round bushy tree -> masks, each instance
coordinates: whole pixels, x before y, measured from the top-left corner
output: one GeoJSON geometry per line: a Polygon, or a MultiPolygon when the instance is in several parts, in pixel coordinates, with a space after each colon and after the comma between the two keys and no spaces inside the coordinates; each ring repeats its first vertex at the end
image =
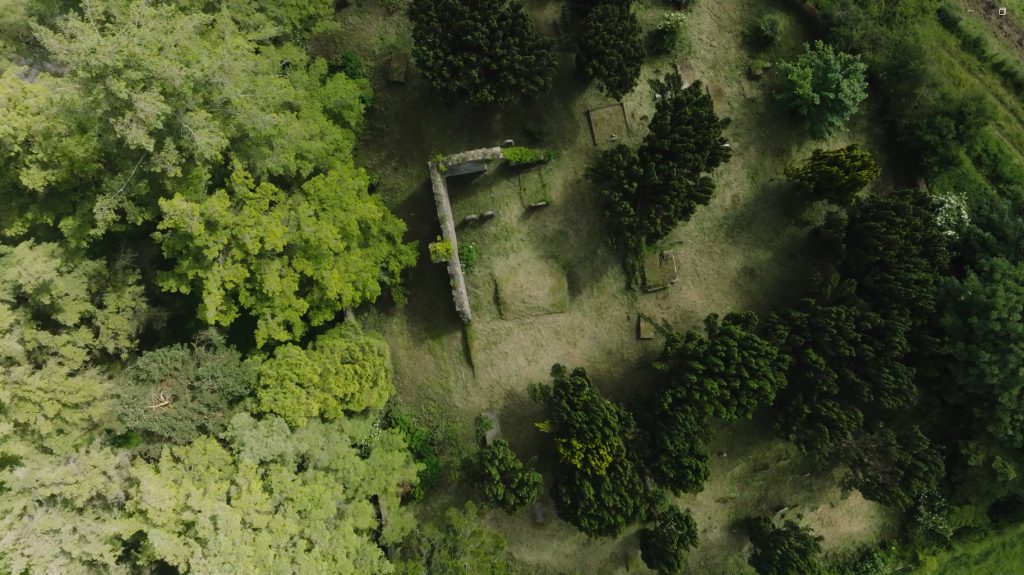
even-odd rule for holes
{"type": "Polygon", "coordinates": [[[478,451],[476,464],[480,479],[483,483],[485,497],[488,503],[500,507],[510,514],[514,514],[534,502],[539,495],[542,487],[542,475],[531,469],[527,469],[505,441],[500,439],[478,451]]]}
{"type": "Polygon", "coordinates": [[[833,47],[819,40],[813,46],[805,45],[805,51],[794,62],[782,62],[779,66],[785,86],[782,98],[805,120],[812,137],[824,139],[844,129],[845,123],[857,110],[860,104],[867,96],[866,66],[857,56],[835,51],[833,47]]]}
{"type": "Polygon", "coordinates": [[[801,164],[792,164],[785,169],[785,175],[805,195],[814,200],[826,200],[839,206],[848,206],[857,194],[880,174],[880,170],[871,153],[861,150],[856,144],[834,150],[815,149],[808,160],[801,164]]]}
{"type": "Polygon", "coordinates": [[[652,527],[643,529],[640,533],[640,542],[641,558],[647,566],[662,575],[673,575],[681,572],[686,551],[697,546],[698,540],[697,524],[689,510],[681,511],[674,505],[654,515],[652,527]]]}
{"type": "Polygon", "coordinates": [[[188,443],[203,434],[216,434],[222,430],[231,414],[233,405],[251,393],[257,378],[258,361],[250,360],[243,361],[240,353],[226,345],[211,331],[208,335],[191,345],[176,345],[157,349],[146,353],[126,371],[125,380],[118,393],[118,411],[120,419],[129,429],[144,434],[146,438],[178,444],[188,443]]]}
{"type": "Polygon", "coordinates": [[[818,575],[820,571],[821,538],[813,535],[811,531],[787,520],[781,527],[776,527],[768,517],[749,519],[748,534],[754,549],[747,561],[761,575],[818,575]]]}
{"type": "Polygon", "coordinates": [[[756,50],[767,50],[777,45],[781,37],[782,29],[782,23],[778,16],[772,14],[764,16],[748,27],[744,34],[744,38],[749,45],[756,50]]]}
{"type": "Polygon", "coordinates": [[[501,104],[547,92],[557,62],[552,41],[539,35],[521,3],[516,0],[413,0],[409,9],[414,44],[413,54],[418,66],[437,91],[446,99],[484,105],[501,104]]]}

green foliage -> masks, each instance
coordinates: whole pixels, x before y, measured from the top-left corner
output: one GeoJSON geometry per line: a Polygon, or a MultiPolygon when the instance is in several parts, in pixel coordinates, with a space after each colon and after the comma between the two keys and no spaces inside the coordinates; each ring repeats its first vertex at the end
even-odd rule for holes
{"type": "Polygon", "coordinates": [[[805,51],[794,62],[780,62],[779,67],[785,84],[783,98],[807,123],[808,130],[813,137],[823,139],[833,135],[844,129],[845,123],[857,110],[860,104],[867,96],[866,67],[857,56],[836,51],[830,46],[819,40],[813,46],[805,45],[805,51]]]}
{"type": "Polygon", "coordinates": [[[699,81],[684,88],[679,74],[669,74],[662,80],[651,81],[657,96],[648,134],[636,152],[620,144],[604,153],[589,171],[589,178],[599,186],[605,205],[606,216],[612,229],[614,241],[633,252],[637,252],[645,245],[651,245],[670,233],[679,222],[688,220],[699,205],[707,205],[715,188],[710,173],[732,156],[722,132],[727,123],[715,115],[711,98],[699,81]]]}
{"type": "Polygon", "coordinates": [[[769,14],[762,17],[757,21],[751,24],[744,32],[744,39],[754,50],[761,51],[768,50],[775,47],[779,43],[782,33],[782,21],[776,14],[769,14]]]}
{"type": "Polygon", "coordinates": [[[786,375],[789,384],[780,392],[776,405],[776,429],[779,434],[822,461],[844,456],[861,432],[865,423],[889,420],[913,402],[917,391],[912,380],[913,372],[903,362],[909,348],[904,332],[887,325],[882,317],[859,306],[844,304],[824,305],[806,298],[795,307],[775,313],[769,318],[769,337],[791,361],[786,375]]]}
{"type": "Polygon", "coordinates": [[[615,100],[619,100],[634,89],[639,80],[640,70],[644,55],[644,48],[641,27],[628,2],[599,2],[587,10],[578,23],[576,66],[589,78],[596,81],[600,90],[615,100]]]}
{"type": "Polygon", "coordinates": [[[682,27],[686,17],[681,12],[668,12],[661,19],[655,27],[650,32],[648,38],[648,53],[653,56],[658,56],[670,54],[674,51],[679,43],[682,27]]]}
{"type": "Polygon", "coordinates": [[[176,5],[189,12],[204,12],[214,14],[224,10],[247,36],[261,39],[300,40],[319,24],[329,19],[334,13],[335,3],[331,0],[279,0],[269,3],[258,0],[235,0],[225,3],[208,0],[180,0],[176,5]]]}
{"type": "Polygon", "coordinates": [[[647,567],[662,575],[674,575],[682,572],[686,551],[697,546],[698,536],[697,524],[689,510],[681,511],[674,505],[654,515],[653,527],[643,529],[640,533],[640,543],[641,557],[647,567]]]}
{"type": "Polygon", "coordinates": [[[396,573],[400,575],[511,575],[516,572],[505,539],[500,534],[485,527],[478,519],[476,506],[468,501],[463,509],[453,508],[448,510],[441,521],[427,525],[412,535],[401,548],[396,573]]]}
{"type": "Polygon", "coordinates": [[[162,288],[182,293],[201,292],[200,317],[208,324],[230,325],[244,310],[257,318],[256,345],[272,341],[282,342],[300,338],[308,327],[330,322],[342,310],[378,298],[384,286],[398,285],[400,272],[415,262],[413,247],[402,243],[405,224],[391,214],[378,197],[368,195],[366,173],[350,165],[315,177],[290,193],[268,182],[259,182],[236,162],[227,187],[197,199],[179,195],[159,201],[163,217],[154,235],[166,256],[176,262],[174,270],[161,275],[162,288]]]}
{"type": "Polygon", "coordinates": [[[628,455],[626,441],[634,432],[634,423],[628,412],[601,396],[581,367],[570,372],[559,364],[552,367],[553,386],[539,390],[535,395],[543,399],[547,405],[549,420],[545,426],[552,435],[559,460],[553,497],[559,516],[586,534],[597,537],[611,537],[620,533],[641,515],[643,484],[628,455]]]}
{"type": "Polygon", "coordinates": [[[435,263],[445,263],[451,260],[454,252],[451,242],[438,236],[436,241],[429,244],[428,249],[431,261],[435,263]]]}
{"type": "Polygon", "coordinates": [[[821,538],[813,535],[810,530],[788,520],[780,527],[774,526],[768,517],[749,519],[747,530],[754,549],[748,559],[749,564],[757,571],[758,575],[819,575],[820,570],[821,538]]]}
{"type": "Polygon", "coordinates": [[[378,337],[365,334],[353,323],[348,322],[317,337],[305,350],[289,343],[278,347],[273,356],[261,365],[256,396],[259,411],[278,415],[293,426],[303,426],[308,418],[321,416],[328,419],[340,418],[345,413],[382,408],[394,391],[389,349],[386,343],[378,337]]]}
{"type": "Polygon", "coordinates": [[[215,435],[223,431],[234,405],[254,390],[258,371],[258,360],[250,359],[244,361],[237,351],[225,345],[216,333],[211,332],[200,336],[194,344],[164,347],[144,354],[124,373],[122,384],[118,387],[117,412],[122,423],[131,430],[145,434],[150,439],[179,444],[191,442],[202,434],[215,435]]]}
{"type": "Polygon", "coordinates": [[[786,178],[794,183],[802,194],[815,200],[826,200],[841,207],[850,205],[857,193],[879,176],[880,170],[870,153],[860,150],[856,144],[834,150],[817,149],[813,151],[811,157],[802,164],[792,164],[785,169],[786,178]]]}
{"type": "Polygon", "coordinates": [[[382,541],[393,542],[404,536],[409,523],[401,517],[409,512],[398,506],[400,495],[415,479],[416,471],[398,432],[375,430],[367,419],[341,419],[326,425],[314,420],[300,430],[291,431],[283,421],[273,416],[258,422],[245,414],[235,415],[225,435],[227,448],[207,436],[187,445],[166,448],[157,463],[136,462],[131,470],[134,486],[127,502],[128,511],[143,520],[144,550],[154,560],[160,560],[184,572],[254,572],[269,569],[277,571],[387,573],[391,568],[372,535],[380,526],[374,504],[387,507],[389,518],[382,531],[382,541]]]}
{"type": "Polygon", "coordinates": [[[459,243],[459,260],[464,272],[468,272],[475,267],[480,254],[475,243],[459,243]]]}
{"type": "Polygon", "coordinates": [[[422,500],[424,496],[439,484],[445,465],[440,453],[441,441],[437,433],[426,429],[410,416],[397,408],[390,408],[382,420],[383,426],[401,433],[413,458],[420,466],[418,481],[410,490],[410,496],[417,501],[422,500]]]}
{"type": "Polygon", "coordinates": [[[315,31],[306,43],[306,48],[311,58],[321,58],[326,61],[329,73],[343,73],[347,78],[358,79],[367,78],[367,66],[360,57],[347,48],[346,34],[339,22],[332,21],[315,31]]]}
{"type": "Polygon", "coordinates": [[[970,420],[980,434],[988,434],[1007,447],[1018,448],[1024,446],[1024,322],[1024,264],[1013,264],[1002,258],[981,260],[962,280],[950,279],[946,288],[947,293],[942,322],[944,333],[944,351],[948,354],[951,378],[947,400],[956,407],[962,416],[970,413],[970,420]]]}
{"type": "Polygon", "coordinates": [[[538,34],[522,4],[516,0],[486,0],[469,4],[460,0],[413,0],[408,10],[413,29],[413,55],[419,68],[437,91],[446,99],[481,105],[503,105],[515,100],[538,96],[549,89],[556,62],[552,42],[538,34]]]}
{"type": "Polygon", "coordinates": [[[710,475],[710,455],[708,445],[710,438],[706,417],[699,409],[669,389],[657,396],[654,404],[645,410],[641,422],[644,432],[644,449],[642,456],[645,475],[677,494],[700,492],[710,475]]]}
{"type": "Polygon", "coordinates": [[[123,572],[124,566],[118,564],[121,543],[140,526],[138,521],[119,514],[128,493],[129,458],[126,453],[93,445],[68,457],[34,453],[23,458],[16,467],[0,470],[0,483],[3,487],[3,495],[0,499],[0,569],[7,573],[58,573],[72,575],[90,575],[98,572],[111,573],[123,572]]]}
{"type": "MultiPolygon", "coordinates": [[[[934,319],[939,287],[949,262],[948,239],[937,225],[939,205],[927,192],[915,187],[883,195],[872,196],[854,203],[848,214],[849,218],[844,238],[845,245],[840,266],[841,276],[857,281],[857,295],[888,321],[895,323],[898,315],[915,327],[923,327],[934,319]]],[[[923,333],[911,331],[910,340],[920,350],[930,345],[923,333]]]]}
{"type": "Polygon", "coordinates": [[[730,421],[751,417],[759,406],[771,403],[779,389],[785,385],[784,373],[787,365],[787,358],[780,354],[777,347],[756,334],[757,318],[752,312],[727,314],[720,322],[718,314],[711,314],[704,320],[706,336],[693,331],[670,334],[662,355],[655,367],[667,374],[673,403],[691,405],[704,414],[730,421]]]}
{"type": "Polygon", "coordinates": [[[57,244],[24,242],[12,247],[0,245],[0,381],[0,406],[6,425],[0,426],[0,450],[15,454],[38,448],[49,452],[68,453],[91,442],[100,427],[108,424],[112,392],[109,374],[98,366],[102,360],[130,357],[148,315],[147,304],[137,272],[122,262],[109,267],[101,261],[75,257],[57,244]]]}
{"type": "Polygon", "coordinates": [[[546,162],[554,158],[554,152],[544,149],[537,149],[519,146],[513,146],[502,150],[503,157],[511,166],[519,166],[528,165],[546,162]]]}
{"type": "Polygon", "coordinates": [[[830,558],[829,564],[825,574],[830,575],[889,575],[894,567],[894,561],[892,553],[874,545],[869,545],[853,551],[839,557],[830,558]]]}
{"type": "Polygon", "coordinates": [[[477,453],[475,465],[478,476],[483,485],[485,498],[490,505],[500,507],[510,514],[514,514],[532,504],[541,492],[543,479],[541,474],[531,469],[527,469],[505,441],[500,439],[482,449],[477,453]]]}
{"type": "Polygon", "coordinates": [[[749,77],[753,80],[760,80],[765,75],[772,65],[771,61],[762,57],[755,57],[750,59],[747,65],[747,72],[749,77]]]}
{"type": "Polygon", "coordinates": [[[871,430],[851,446],[850,459],[851,478],[850,484],[862,492],[866,498],[888,505],[907,508],[923,493],[936,491],[945,473],[943,459],[916,425],[904,425],[900,422],[892,424],[892,428],[880,425],[871,430]]]}
{"type": "Polygon", "coordinates": [[[277,185],[291,187],[316,172],[350,165],[355,130],[360,126],[369,82],[328,75],[325,63],[310,63],[304,52],[293,45],[259,46],[224,10],[215,14],[183,13],[175,5],[115,2],[89,6],[86,15],[71,13],[53,30],[41,27],[35,30],[48,62],[68,72],[57,77],[44,74],[33,83],[22,79],[14,68],[0,76],[1,118],[12,130],[3,142],[2,198],[6,207],[1,225],[8,234],[23,234],[31,225],[56,226],[73,243],[92,242],[110,230],[124,230],[158,218],[157,198],[180,194],[194,198],[222,184],[223,170],[236,161],[258,179],[273,177],[277,185]]]}

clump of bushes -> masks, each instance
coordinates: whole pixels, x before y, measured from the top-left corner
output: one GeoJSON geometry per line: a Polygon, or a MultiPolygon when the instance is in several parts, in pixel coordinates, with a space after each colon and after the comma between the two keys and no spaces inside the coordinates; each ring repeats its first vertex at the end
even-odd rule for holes
{"type": "Polygon", "coordinates": [[[514,514],[533,503],[540,494],[543,481],[541,474],[532,469],[527,468],[504,440],[498,439],[478,452],[473,465],[476,477],[483,485],[485,500],[491,505],[501,508],[510,514],[514,514]]]}
{"type": "Polygon", "coordinates": [[[782,23],[779,17],[774,14],[768,14],[758,20],[750,25],[744,34],[744,39],[751,48],[760,51],[768,50],[775,47],[778,43],[781,37],[782,29],[782,23]]]}
{"type": "Polygon", "coordinates": [[[450,261],[454,252],[453,247],[449,240],[444,239],[440,236],[437,236],[436,241],[429,244],[428,248],[430,256],[432,262],[437,263],[444,263],[450,261]]]}
{"type": "Polygon", "coordinates": [[[515,146],[503,149],[503,157],[511,166],[519,166],[530,165],[549,161],[554,158],[554,154],[551,150],[524,147],[520,146],[515,146]]]}
{"type": "Polygon", "coordinates": [[[414,501],[419,501],[439,483],[444,469],[444,462],[440,455],[440,443],[436,433],[432,433],[418,424],[415,420],[402,411],[393,408],[389,410],[382,419],[382,426],[399,431],[403,436],[413,459],[424,466],[418,476],[419,482],[411,488],[409,495],[414,501]]]}
{"type": "Polygon", "coordinates": [[[362,79],[367,77],[367,67],[360,57],[353,52],[345,48],[345,35],[339,23],[332,23],[332,25],[325,26],[312,34],[307,42],[307,53],[313,58],[321,58],[325,60],[331,73],[342,73],[352,79],[362,79]]]}
{"type": "Polygon", "coordinates": [[[678,45],[681,34],[681,28],[686,16],[679,12],[669,12],[664,15],[660,21],[651,31],[648,37],[648,51],[649,55],[654,56],[664,55],[672,53],[678,45]]]}

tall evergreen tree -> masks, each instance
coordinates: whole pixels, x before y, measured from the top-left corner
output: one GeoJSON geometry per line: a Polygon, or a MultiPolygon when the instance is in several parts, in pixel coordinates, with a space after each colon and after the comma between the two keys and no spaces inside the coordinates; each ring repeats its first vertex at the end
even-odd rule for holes
{"type": "Polygon", "coordinates": [[[870,153],[860,150],[856,144],[835,150],[815,149],[808,160],[802,164],[792,164],[785,169],[785,175],[790,181],[795,183],[802,194],[814,200],[825,200],[840,206],[848,206],[857,194],[880,174],[880,170],[870,153]]]}
{"type": "Polygon", "coordinates": [[[539,389],[540,398],[547,405],[549,420],[540,425],[552,434],[559,461],[554,497],[557,512],[561,518],[590,536],[611,537],[617,535],[638,518],[641,512],[644,489],[642,480],[635,469],[625,442],[635,433],[635,425],[630,414],[601,395],[582,368],[577,368],[570,372],[560,364],[552,367],[553,385],[539,389]]]}
{"type": "Polygon", "coordinates": [[[588,10],[579,22],[576,64],[586,75],[597,82],[600,89],[612,98],[618,100],[633,90],[639,79],[641,66],[645,53],[640,25],[628,2],[601,2],[588,10]]]}
{"type": "Polygon", "coordinates": [[[598,185],[605,204],[605,211],[616,240],[628,248],[635,250],[654,243],[669,234],[679,222],[688,220],[699,205],[707,205],[715,188],[710,172],[731,158],[731,151],[722,132],[728,123],[715,114],[711,98],[699,81],[684,87],[682,78],[673,72],[661,80],[651,81],[655,96],[655,112],[650,122],[648,134],[637,151],[633,152],[621,145],[605,152],[591,168],[589,176],[598,185]]]}
{"type": "Polygon", "coordinates": [[[437,92],[447,99],[483,105],[491,104],[502,105],[516,100],[538,96],[548,90],[557,61],[552,42],[538,34],[522,3],[517,0],[413,0],[409,6],[409,16],[413,26],[413,55],[419,67],[437,92]]]}

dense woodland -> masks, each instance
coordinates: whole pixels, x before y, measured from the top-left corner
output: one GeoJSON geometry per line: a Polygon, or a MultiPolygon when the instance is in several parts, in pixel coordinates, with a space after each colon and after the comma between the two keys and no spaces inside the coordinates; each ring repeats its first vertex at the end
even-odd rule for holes
{"type": "MultiPolygon", "coordinates": [[[[903,168],[892,190],[864,193],[880,174],[879,162],[862,147],[820,148],[780,173],[806,206],[819,205],[813,279],[790,305],[759,317],[743,309],[707,315],[702,328],[671,333],[657,361],[634,370],[652,383],[620,403],[603,396],[583,366],[552,366],[551,381],[531,386],[555,475],[544,478],[505,441],[484,444],[458,461],[441,461],[431,437],[390,401],[395,392],[388,342],[343,313],[380,300],[403,301],[403,275],[420,253],[352,157],[374,91],[358,64],[332,50],[334,2],[184,2],[6,0],[0,11],[0,573],[317,573],[500,574],[518,571],[502,537],[480,523],[480,508],[520,513],[548,489],[559,518],[594,538],[611,538],[638,527],[642,561],[656,573],[682,573],[700,526],[673,497],[700,491],[709,477],[710,435],[715,426],[761,416],[821,469],[844,469],[845,485],[900,512],[900,539],[840,559],[823,554],[818,536],[798,524],[752,516],[743,527],[750,537],[749,564],[760,574],[885,574],[968,537],[981,537],[1024,516],[1024,167],[1005,161],[986,129],[993,118],[982,94],[956,88],[929,59],[917,24],[941,8],[935,0],[815,0],[798,8],[821,27],[821,37],[777,67],[778,97],[816,140],[842,131],[854,113],[868,109],[903,168]],[[461,501],[430,522],[417,521],[411,510],[446,480],[469,484],[476,503],[461,501]]],[[[518,0],[411,0],[413,58],[440,100],[493,110],[546,93],[557,63],[556,41],[570,45],[579,74],[615,100],[637,88],[644,54],[671,51],[681,31],[669,20],[645,37],[630,0],[569,1],[562,17],[566,39],[543,36],[518,0]]],[[[655,108],[638,146],[619,144],[596,155],[586,174],[626,268],[712,199],[715,173],[733,154],[706,86],[671,73],[651,81],[655,108]]],[[[769,18],[745,33],[757,50],[778,42],[779,26],[769,18]]]]}

